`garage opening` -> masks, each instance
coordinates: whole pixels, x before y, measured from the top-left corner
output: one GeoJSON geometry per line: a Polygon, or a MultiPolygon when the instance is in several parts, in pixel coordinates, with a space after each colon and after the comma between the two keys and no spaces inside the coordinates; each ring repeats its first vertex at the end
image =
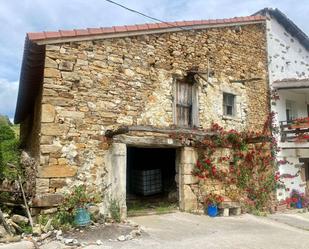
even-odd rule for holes
{"type": "Polygon", "coordinates": [[[176,149],[164,148],[149,148],[127,147],[127,200],[128,216],[143,214],[150,212],[163,213],[175,210],[178,206],[178,190],[176,180],[176,149]]]}

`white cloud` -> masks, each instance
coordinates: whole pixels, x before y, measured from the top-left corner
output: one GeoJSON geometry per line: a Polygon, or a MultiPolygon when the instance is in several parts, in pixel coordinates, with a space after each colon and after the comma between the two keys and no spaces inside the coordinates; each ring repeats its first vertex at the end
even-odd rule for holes
{"type": "Polygon", "coordinates": [[[16,104],[18,87],[18,82],[16,81],[11,82],[6,79],[0,79],[0,114],[8,115],[11,120],[13,118],[16,104]]]}

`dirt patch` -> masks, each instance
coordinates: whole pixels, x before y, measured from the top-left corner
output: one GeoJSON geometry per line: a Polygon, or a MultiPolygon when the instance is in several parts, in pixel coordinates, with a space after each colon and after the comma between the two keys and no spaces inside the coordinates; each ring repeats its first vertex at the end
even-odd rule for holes
{"type": "Polygon", "coordinates": [[[64,237],[69,238],[75,239],[82,243],[89,243],[94,242],[98,240],[105,241],[112,240],[116,240],[121,236],[125,236],[129,234],[131,234],[129,233],[135,229],[131,226],[126,224],[106,224],[108,225],[103,225],[91,226],[83,228],[75,229],[71,231],[64,233],[64,237]]]}

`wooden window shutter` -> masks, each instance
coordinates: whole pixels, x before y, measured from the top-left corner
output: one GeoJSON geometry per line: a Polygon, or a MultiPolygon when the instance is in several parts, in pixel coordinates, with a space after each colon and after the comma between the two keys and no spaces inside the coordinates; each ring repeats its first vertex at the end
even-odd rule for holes
{"type": "Polygon", "coordinates": [[[197,99],[196,88],[194,84],[186,82],[185,80],[177,80],[176,83],[175,96],[174,101],[175,99],[175,121],[176,125],[183,127],[189,127],[197,124],[197,99]]]}

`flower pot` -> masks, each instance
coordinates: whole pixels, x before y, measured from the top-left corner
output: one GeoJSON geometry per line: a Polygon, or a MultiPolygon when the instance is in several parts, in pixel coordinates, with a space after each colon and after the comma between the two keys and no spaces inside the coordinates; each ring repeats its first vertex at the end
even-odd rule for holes
{"type": "Polygon", "coordinates": [[[292,124],[290,125],[291,129],[296,129],[309,128],[309,123],[300,123],[298,124],[292,124]]]}
{"type": "Polygon", "coordinates": [[[302,207],[302,201],[300,200],[299,199],[297,203],[296,201],[296,207],[297,209],[301,209],[302,207]]]}
{"type": "Polygon", "coordinates": [[[78,226],[88,226],[86,225],[90,224],[90,215],[86,208],[77,208],[76,211],[74,218],[74,223],[78,226]]]}
{"type": "Polygon", "coordinates": [[[216,217],[218,213],[218,208],[216,204],[209,204],[207,207],[207,212],[208,216],[212,217],[216,217]]]}

